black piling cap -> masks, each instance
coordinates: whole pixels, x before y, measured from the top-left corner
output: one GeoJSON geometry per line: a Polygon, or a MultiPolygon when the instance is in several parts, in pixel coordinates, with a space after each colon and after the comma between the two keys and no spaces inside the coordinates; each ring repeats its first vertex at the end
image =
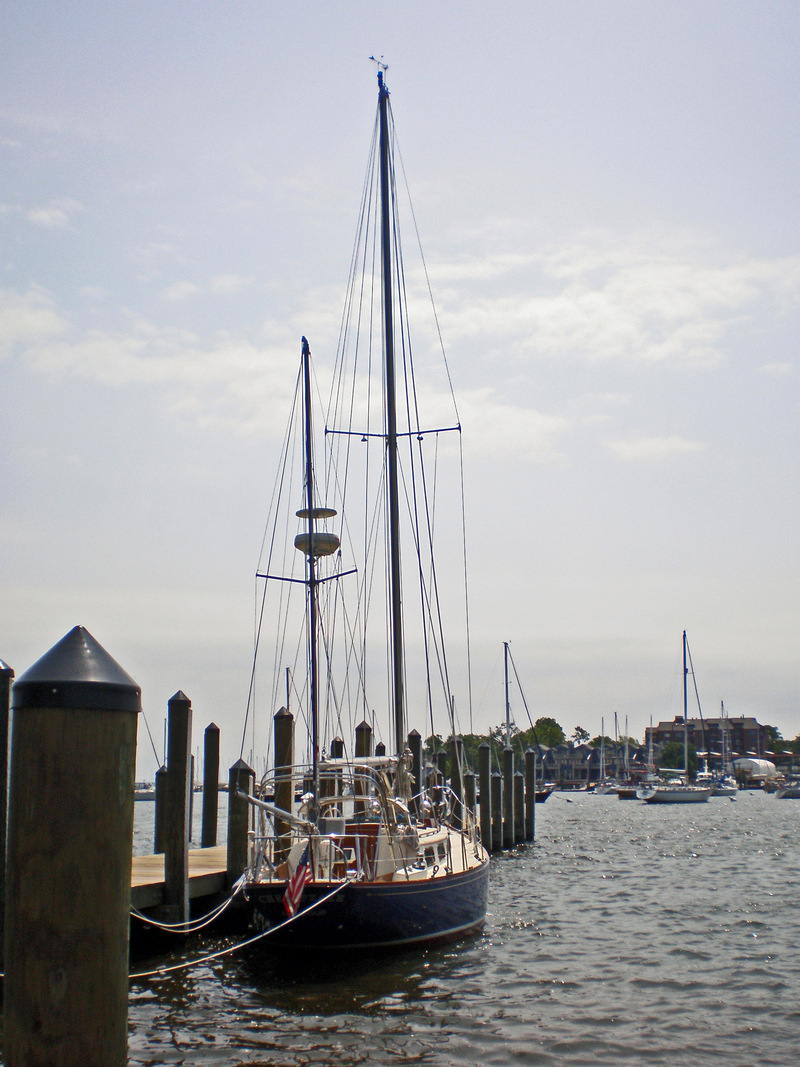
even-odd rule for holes
{"type": "Polygon", "coordinates": [[[103,648],[84,627],[76,626],[33,665],[19,677],[12,688],[12,708],[71,708],[78,709],[141,712],[141,688],[103,648]]]}

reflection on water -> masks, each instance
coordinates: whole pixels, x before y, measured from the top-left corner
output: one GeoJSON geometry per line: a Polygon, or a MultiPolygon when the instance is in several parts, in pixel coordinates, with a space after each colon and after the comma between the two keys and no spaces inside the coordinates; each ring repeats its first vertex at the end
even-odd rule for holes
{"type": "MultiPolygon", "coordinates": [[[[651,806],[599,796],[554,794],[538,812],[536,846],[493,859],[488,922],[482,935],[443,949],[365,957],[309,953],[281,956],[265,953],[263,945],[177,974],[132,982],[129,1017],[131,1064],[265,1065],[448,1064],[651,1064],[663,1067],[703,1063],[794,1065],[800,1016],[800,955],[797,951],[800,801],[781,801],[759,792],[688,807],[651,806]]],[[[193,940],[180,950],[193,959],[235,942],[238,935],[218,934],[193,940]]]]}

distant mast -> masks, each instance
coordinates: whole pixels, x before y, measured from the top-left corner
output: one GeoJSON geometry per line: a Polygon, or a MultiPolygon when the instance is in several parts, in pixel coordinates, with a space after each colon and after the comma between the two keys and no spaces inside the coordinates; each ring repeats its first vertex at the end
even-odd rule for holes
{"type": "Polygon", "coordinates": [[[399,491],[397,445],[397,429],[393,309],[390,174],[390,146],[388,113],[389,93],[384,84],[383,69],[378,69],[379,96],[381,231],[382,282],[384,315],[384,359],[386,400],[386,446],[389,523],[390,588],[395,746],[397,756],[405,749],[405,704],[404,700],[402,610],[399,529],[399,491]]]}

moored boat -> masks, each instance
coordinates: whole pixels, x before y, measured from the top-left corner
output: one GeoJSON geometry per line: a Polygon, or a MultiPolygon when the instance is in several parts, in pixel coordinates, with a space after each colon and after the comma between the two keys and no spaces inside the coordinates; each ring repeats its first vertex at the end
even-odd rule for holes
{"type": "MultiPolygon", "coordinates": [[[[382,359],[376,375],[383,394],[379,429],[337,422],[344,391],[335,384],[324,440],[341,442],[345,455],[338,468],[332,451],[326,451],[327,492],[342,497],[341,537],[330,528],[339,511],[319,501],[313,443],[311,351],[304,337],[297,391],[302,412],[303,507],[295,513],[302,523],[293,543],[304,558],[303,578],[275,576],[269,565],[259,577],[286,593],[292,582],[304,588],[307,680],[300,688],[307,706],[310,760],[278,764],[262,781],[252,802],[260,818],[252,840],[244,893],[255,929],[270,932],[268,944],[297,947],[366,949],[432,944],[457,938],[481,928],[486,915],[489,858],[463,794],[463,750],[457,741],[455,710],[440,625],[441,607],[433,558],[433,531],[423,462],[425,429],[417,422],[416,393],[398,398],[400,361],[405,388],[412,390],[405,347],[399,362],[395,352],[395,318],[404,308],[397,228],[391,107],[382,64],[378,74],[378,109],[373,153],[377,207],[364,204],[363,248],[369,248],[368,223],[377,225],[375,244],[380,250],[378,310],[355,318],[382,323],[382,359]],[[424,765],[419,734],[407,734],[409,669],[405,653],[407,604],[402,593],[400,497],[409,504],[415,554],[430,549],[415,568],[424,610],[422,646],[429,652],[421,672],[426,695],[419,723],[430,724],[437,699],[450,724],[449,774],[424,765]],[[391,719],[390,754],[363,752],[350,754],[339,736],[345,698],[363,708],[365,733],[370,734],[375,704],[365,696],[374,674],[366,610],[374,594],[375,551],[386,544],[386,601],[374,610],[389,648],[382,652],[388,675],[382,685],[391,719]],[[347,477],[356,466],[380,488],[381,504],[362,504],[363,513],[351,512],[347,477]],[[344,571],[342,541],[360,528],[365,534],[361,566],[344,571]],[[357,464],[351,453],[351,441],[378,445],[380,457],[357,464]],[[399,470],[399,440],[412,444],[408,470],[399,470]],[[344,606],[347,575],[358,588],[352,612],[344,606]],[[386,536],[375,535],[375,515],[386,516],[386,536]],[[432,675],[440,675],[442,694],[433,697],[432,675]],[[299,805],[291,801],[299,782],[304,786],[299,805]],[[337,638],[347,646],[336,659],[337,638]]],[[[367,418],[372,396],[364,405],[343,403],[351,418],[367,418]]],[[[397,330],[404,346],[409,342],[406,325],[397,330]]],[[[288,463],[294,451],[288,444],[282,453],[288,463]]]]}
{"type": "Polygon", "coordinates": [[[684,737],[684,764],[682,772],[678,774],[671,772],[671,777],[665,781],[643,784],[636,795],[646,803],[693,803],[706,802],[712,794],[712,786],[691,784],[689,778],[688,735],[688,697],[687,638],[684,630],[683,635],[683,715],[684,737]]]}

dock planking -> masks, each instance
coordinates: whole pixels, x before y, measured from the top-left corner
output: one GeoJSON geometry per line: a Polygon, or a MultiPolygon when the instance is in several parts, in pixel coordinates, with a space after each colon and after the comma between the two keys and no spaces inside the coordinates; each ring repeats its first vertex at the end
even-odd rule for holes
{"type": "MultiPolygon", "coordinates": [[[[188,850],[189,877],[189,898],[194,899],[227,892],[227,844],[188,850]]],[[[145,910],[165,904],[165,859],[163,854],[133,856],[131,879],[131,905],[139,910],[145,910]]]]}

